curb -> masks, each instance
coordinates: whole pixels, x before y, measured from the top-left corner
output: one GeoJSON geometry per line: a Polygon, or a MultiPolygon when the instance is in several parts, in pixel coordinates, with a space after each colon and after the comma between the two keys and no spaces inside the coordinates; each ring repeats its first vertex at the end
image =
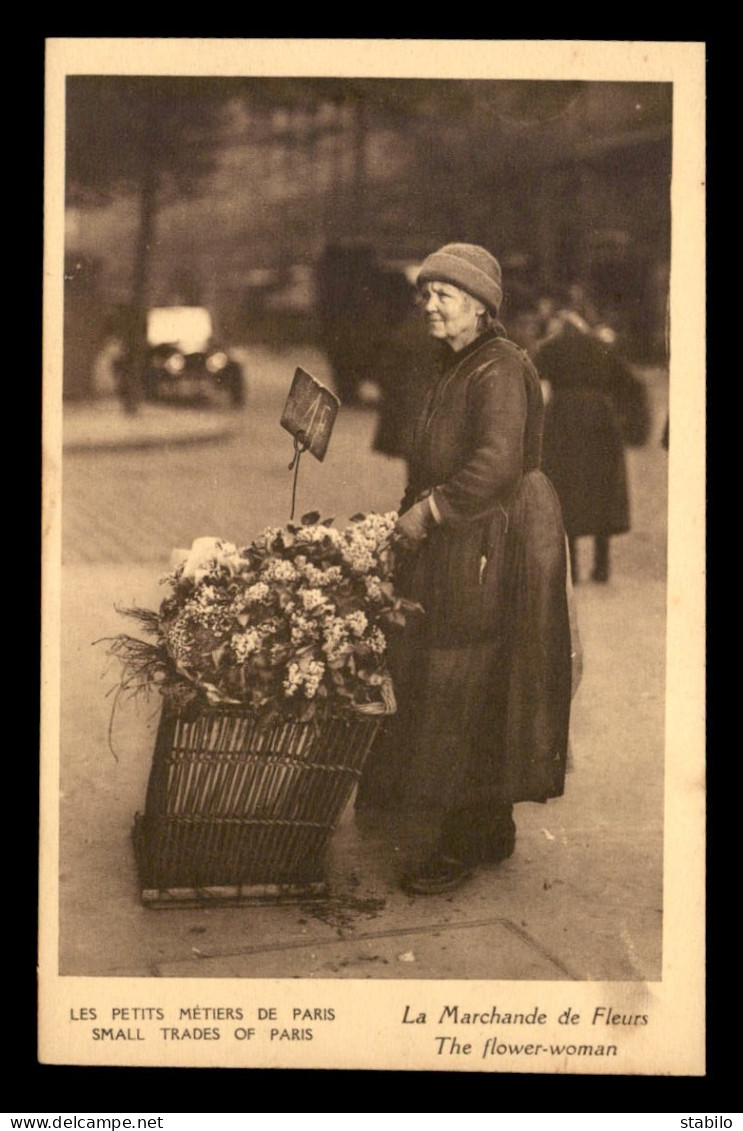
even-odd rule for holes
{"type": "Polygon", "coordinates": [[[236,426],[235,416],[221,413],[208,420],[194,419],[188,422],[168,411],[149,408],[132,417],[125,416],[121,411],[73,410],[66,412],[63,424],[63,452],[82,451],[136,449],[204,443],[223,440],[234,433],[236,426]]]}

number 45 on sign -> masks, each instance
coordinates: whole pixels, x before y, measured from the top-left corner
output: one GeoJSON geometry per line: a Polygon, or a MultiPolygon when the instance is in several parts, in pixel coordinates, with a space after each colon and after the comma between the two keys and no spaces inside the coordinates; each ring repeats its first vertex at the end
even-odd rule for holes
{"type": "Polygon", "coordinates": [[[337,413],[340,406],[340,400],[324,386],[302,368],[297,367],[283,413],[279,424],[294,437],[294,456],[288,468],[295,472],[293,485],[291,515],[292,520],[294,513],[299,460],[302,452],[309,450],[320,462],[324,459],[337,413]]]}
{"type": "Polygon", "coordinates": [[[302,450],[309,450],[320,462],[324,459],[337,413],[341,403],[335,395],[302,368],[297,367],[280,423],[282,427],[299,440],[302,450]]]}

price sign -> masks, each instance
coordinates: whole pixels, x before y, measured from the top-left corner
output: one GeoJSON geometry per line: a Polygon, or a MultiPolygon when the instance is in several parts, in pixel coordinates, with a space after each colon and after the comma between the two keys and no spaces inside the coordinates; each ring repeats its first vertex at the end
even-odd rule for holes
{"type": "Polygon", "coordinates": [[[337,413],[340,406],[340,399],[303,369],[297,367],[280,422],[281,426],[295,438],[295,442],[301,446],[301,450],[309,450],[319,462],[324,459],[337,413]]]}

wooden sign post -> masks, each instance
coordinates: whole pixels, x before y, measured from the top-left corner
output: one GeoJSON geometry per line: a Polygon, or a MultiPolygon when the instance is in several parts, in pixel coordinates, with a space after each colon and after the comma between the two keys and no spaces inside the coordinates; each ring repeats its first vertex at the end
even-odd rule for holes
{"type": "Polygon", "coordinates": [[[294,469],[291,512],[290,519],[294,518],[296,491],[300,457],[303,451],[310,451],[319,462],[324,459],[340,403],[339,398],[303,369],[297,367],[280,422],[281,426],[294,437],[294,456],[289,466],[290,470],[294,469]]]}

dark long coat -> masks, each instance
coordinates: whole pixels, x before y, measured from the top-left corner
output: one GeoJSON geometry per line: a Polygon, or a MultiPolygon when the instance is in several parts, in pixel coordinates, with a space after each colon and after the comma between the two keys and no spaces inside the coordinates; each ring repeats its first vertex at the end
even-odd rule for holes
{"type": "Polygon", "coordinates": [[[490,332],[460,352],[452,354],[432,388],[415,428],[409,485],[401,510],[431,491],[442,520],[413,555],[403,555],[397,566],[397,588],[424,607],[424,615],[413,618],[390,650],[400,709],[366,767],[358,803],[445,813],[464,808],[524,800],[543,801],[563,792],[570,699],[570,639],[567,607],[565,537],[556,493],[539,469],[543,408],[539,379],[525,353],[511,342],[490,332]]]}
{"type": "Polygon", "coordinates": [[[616,407],[616,400],[627,386],[622,374],[631,375],[607,347],[589,335],[568,326],[556,337],[545,343],[534,357],[540,376],[550,382],[552,393],[545,416],[542,466],[556,489],[562,508],[564,522],[569,537],[621,534],[630,529],[629,498],[622,422],[616,407]]]}

